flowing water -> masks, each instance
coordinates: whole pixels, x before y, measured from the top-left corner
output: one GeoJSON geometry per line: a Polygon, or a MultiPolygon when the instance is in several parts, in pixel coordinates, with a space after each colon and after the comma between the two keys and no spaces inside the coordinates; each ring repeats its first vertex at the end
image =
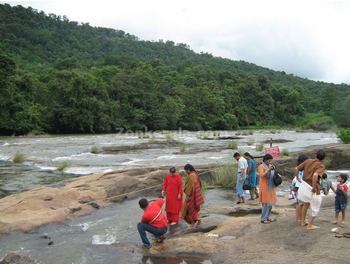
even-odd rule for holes
{"type": "Polygon", "coordinates": [[[166,166],[182,166],[188,162],[196,165],[227,164],[232,158],[233,150],[228,149],[229,139],[224,140],[215,138],[214,136],[227,137],[237,136],[241,138],[236,140],[241,151],[248,151],[255,155],[262,155],[256,151],[256,145],[270,139],[278,139],[287,140],[288,142],[276,144],[282,149],[287,149],[291,151],[296,151],[309,146],[335,143],[339,141],[333,132],[301,132],[282,130],[280,131],[256,131],[251,135],[240,135],[234,131],[198,132],[176,131],[171,132],[171,137],[175,140],[183,143],[179,145],[168,146],[161,145],[146,149],[120,151],[112,154],[90,154],[93,145],[100,149],[107,147],[135,146],[147,143],[151,145],[153,141],[165,141],[170,134],[160,133],[153,133],[149,139],[141,138],[139,134],[74,135],[23,137],[0,137],[0,197],[13,193],[34,188],[41,185],[62,185],[65,180],[82,175],[109,170],[115,170],[135,167],[166,166]],[[25,162],[21,164],[15,164],[10,161],[17,152],[25,155],[25,162]],[[62,173],[57,169],[64,161],[69,165],[62,173]]]}
{"type": "MultiPolygon", "coordinates": [[[[150,257],[135,249],[141,245],[141,241],[137,232],[136,227],[142,213],[138,206],[138,199],[131,199],[96,211],[92,214],[74,219],[63,224],[50,224],[27,233],[18,232],[0,236],[0,260],[9,252],[13,252],[40,260],[45,263],[64,264],[106,264],[129,263],[157,264],[160,263],[183,264],[208,264],[212,263],[207,257],[167,257],[169,258],[150,257]]],[[[234,202],[234,198],[232,190],[213,189],[206,192],[204,211],[206,206],[214,205],[231,206],[234,202]]],[[[332,171],[327,173],[333,182],[340,171],[332,171]]],[[[288,185],[278,189],[282,194],[286,194],[288,185]]],[[[223,215],[219,217],[229,217],[223,215]]],[[[350,171],[342,171],[349,173],[350,171]]]]}
{"type": "MultiPolygon", "coordinates": [[[[136,227],[142,212],[138,206],[138,199],[132,199],[98,210],[91,214],[83,217],[78,218],[64,224],[50,224],[28,233],[12,233],[8,235],[0,236],[0,259],[5,256],[8,252],[14,252],[40,260],[45,263],[64,264],[105,264],[128,263],[146,263],[150,264],[163,263],[183,264],[188,263],[197,264],[201,263],[206,264],[210,264],[210,261],[199,257],[187,258],[188,257],[181,258],[181,257],[165,259],[144,256],[138,252],[133,253],[130,251],[141,243],[136,227]],[[121,250],[127,248],[131,250],[121,250]]],[[[232,192],[223,190],[208,190],[205,197],[209,204],[222,204],[227,205],[232,204],[232,192]]]]}

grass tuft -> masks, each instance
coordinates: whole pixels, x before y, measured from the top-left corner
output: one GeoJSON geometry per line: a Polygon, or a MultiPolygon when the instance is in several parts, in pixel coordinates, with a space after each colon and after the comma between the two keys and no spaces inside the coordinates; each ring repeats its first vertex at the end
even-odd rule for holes
{"type": "Polygon", "coordinates": [[[256,151],[262,152],[264,149],[264,144],[257,144],[256,147],[256,151]]]}
{"type": "Polygon", "coordinates": [[[236,180],[236,177],[237,165],[233,163],[220,167],[216,168],[213,173],[213,179],[211,183],[213,185],[222,186],[220,187],[229,188],[233,188],[235,184],[236,180]]]}
{"type": "Polygon", "coordinates": [[[337,137],[345,144],[349,144],[350,142],[350,128],[344,128],[340,129],[337,133],[337,137]]]}
{"type": "Polygon", "coordinates": [[[71,164],[67,161],[62,161],[64,162],[60,162],[56,164],[56,166],[57,170],[63,173],[71,164]]]}
{"type": "Polygon", "coordinates": [[[16,153],[13,157],[12,160],[14,163],[23,163],[25,160],[25,155],[23,153],[17,152],[16,153]]]}
{"type": "Polygon", "coordinates": [[[252,146],[255,142],[255,140],[251,138],[251,139],[248,140],[247,143],[248,146],[252,146]]]}
{"type": "Polygon", "coordinates": [[[290,154],[288,149],[283,149],[282,152],[282,156],[289,156],[290,154]]]}
{"type": "Polygon", "coordinates": [[[174,140],[173,135],[171,133],[167,132],[165,135],[166,142],[167,140],[169,142],[174,140]]]}
{"type": "Polygon", "coordinates": [[[90,150],[90,153],[94,154],[98,154],[100,152],[98,146],[94,145],[93,145],[90,150]]]}
{"type": "Polygon", "coordinates": [[[180,153],[184,153],[186,151],[187,147],[187,145],[185,143],[181,142],[179,143],[178,144],[178,145],[180,153]]]}
{"type": "Polygon", "coordinates": [[[234,150],[238,149],[238,142],[233,140],[229,142],[228,147],[229,149],[233,149],[234,150]]]}

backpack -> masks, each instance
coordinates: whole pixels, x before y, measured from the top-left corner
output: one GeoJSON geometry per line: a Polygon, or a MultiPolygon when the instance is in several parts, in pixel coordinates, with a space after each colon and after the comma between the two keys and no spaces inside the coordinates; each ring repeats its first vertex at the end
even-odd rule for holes
{"type": "Polygon", "coordinates": [[[243,190],[251,190],[251,188],[250,181],[248,177],[246,177],[243,183],[243,190]]]}
{"type": "Polygon", "coordinates": [[[280,185],[281,185],[282,181],[282,178],[280,174],[276,171],[275,172],[273,178],[273,182],[275,186],[276,187],[280,185]]]}

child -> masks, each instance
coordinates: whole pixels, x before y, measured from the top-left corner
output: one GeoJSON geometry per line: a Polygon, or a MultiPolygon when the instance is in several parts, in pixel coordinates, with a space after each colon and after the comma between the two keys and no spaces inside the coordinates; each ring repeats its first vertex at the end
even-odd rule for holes
{"type": "Polygon", "coordinates": [[[321,189],[325,195],[328,195],[330,189],[332,189],[335,193],[334,187],[333,189],[332,183],[331,181],[327,179],[327,175],[328,174],[324,173],[321,178],[321,189]]]}
{"type": "Polygon", "coordinates": [[[332,223],[337,225],[338,221],[339,213],[342,212],[342,220],[341,224],[345,224],[345,211],[347,206],[348,198],[348,187],[346,183],[348,179],[348,175],[344,173],[341,173],[337,178],[337,182],[339,182],[337,186],[336,192],[335,203],[335,219],[332,223]]]}
{"type": "MultiPolygon", "coordinates": [[[[298,198],[298,190],[300,186],[301,182],[301,181],[303,178],[303,171],[298,171],[298,175],[295,177],[294,177],[291,188],[291,193],[296,201],[296,220],[299,225],[302,224],[303,221],[301,213],[303,205],[305,205],[302,203],[304,202],[299,199],[298,198]]],[[[299,165],[309,158],[305,155],[303,154],[299,156],[297,160],[297,165],[299,165]]]]}

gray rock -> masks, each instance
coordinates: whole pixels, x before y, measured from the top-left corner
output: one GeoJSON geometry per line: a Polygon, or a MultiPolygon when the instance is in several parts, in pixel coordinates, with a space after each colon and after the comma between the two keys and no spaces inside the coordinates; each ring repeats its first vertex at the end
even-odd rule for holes
{"type": "Polygon", "coordinates": [[[224,237],[220,237],[219,240],[235,240],[236,238],[236,236],[222,236],[224,237]]]}
{"type": "Polygon", "coordinates": [[[238,217],[240,217],[245,216],[249,214],[261,214],[261,208],[243,208],[240,207],[236,208],[227,215],[238,217]]]}
{"type": "Polygon", "coordinates": [[[5,258],[0,262],[0,264],[43,264],[43,262],[36,260],[34,260],[26,256],[19,255],[14,253],[8,253],[5,258]]]}
{"type": "Polygon", "coordinates": [[[72,214],[81,210],[82,209],[79,205],[78,207],[71,207],[69,208],[70,212],[71,214],[72,212],[72,214]]]}
{"type": "Polygon", "coordinates": [[[96,209],[100,209],[100,205],[95,202],[89,202],[89,205],[94,208],[96,209]]]}

